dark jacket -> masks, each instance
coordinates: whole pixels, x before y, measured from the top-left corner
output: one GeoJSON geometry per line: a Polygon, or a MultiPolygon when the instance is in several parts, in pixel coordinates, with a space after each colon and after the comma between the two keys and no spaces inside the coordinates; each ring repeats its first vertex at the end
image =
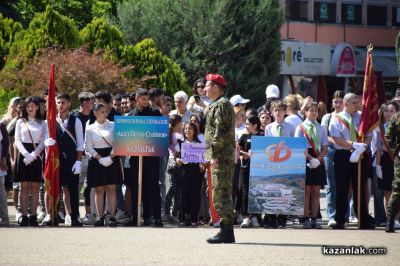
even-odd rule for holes
{"type": "Polygon", "coordinates": [[[8,133],[6,127],[3,123],[0,123],[0,131],[2,135],[1,146],[2,144],[1,153],[1,159],[7,158],[10,156],[9,151],[9,140],[8,133]]]}

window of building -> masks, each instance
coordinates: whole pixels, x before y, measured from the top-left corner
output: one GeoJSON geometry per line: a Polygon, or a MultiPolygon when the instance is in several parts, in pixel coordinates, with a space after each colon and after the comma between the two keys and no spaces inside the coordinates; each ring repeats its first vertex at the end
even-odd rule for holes
{"type": "Polygon", "coordinates": [[[396,6],[392,8],[392,25],[395,26],[400,26],[400,6],[396,6]]]}
{"type": "Polygon", "coordinates": [[[286,0],[285,3],[286,18],[292,20],[307,21],[308,17],[308,5],[307,1],[295,0],[286,0]]]}
{"type": "Polygon", "coordinates": [[[368,5],[367,8],[367,24],[369,25],[386,26],[387,24],[387,8],[386,6],[372,5],[368,5]]]}
{"type": "Polygon", "coordinates": [[[315,21],[331,23],[335,23],[336,21],[336,3],[322,2],[315,2],[314,5],[314,19],[315,21]]]}
{"type": "Polygon", "coordinates": [[[343,4],[342,7],[342,22],[348,24],[361,24],[362,22],[362,7],[361,5],[351,4],[343,4]]]}

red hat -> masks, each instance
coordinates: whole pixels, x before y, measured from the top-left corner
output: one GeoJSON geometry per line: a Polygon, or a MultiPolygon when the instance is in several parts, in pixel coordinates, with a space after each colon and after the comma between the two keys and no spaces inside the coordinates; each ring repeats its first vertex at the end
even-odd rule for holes
{"type": "Polygon", "coordinates": [[[224,87],[227,87],[227,82],[221,75],[217,74],[214,74],[210,73],[206,75],[206,80],[208,81],[212,81],[224,87]]]}

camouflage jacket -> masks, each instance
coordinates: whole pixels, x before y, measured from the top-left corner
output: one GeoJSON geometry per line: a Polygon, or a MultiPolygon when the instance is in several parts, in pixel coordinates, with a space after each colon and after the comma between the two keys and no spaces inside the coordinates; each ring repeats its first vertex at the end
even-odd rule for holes
{"type": "Polygon", "coordinates": [[[388,127],[385,133],[385,138],[389,147],[390,147],[392,153],[395,157],[399,153],[400,147],[400,113],[395,114],[389,123],[388,127]]]}
{"type": "Polygon", "coordinates": [[[206,160],[217,159],[230,158],[234,158],[235,143],[235,139],[234,135],[235,133],[234,120],[234,111],[232,106],[229,100],[225,96],[221,96],[211,103],[205,111],[206,116],[205,135],[205,140],[206,150],[205,154],[206,160]]]}

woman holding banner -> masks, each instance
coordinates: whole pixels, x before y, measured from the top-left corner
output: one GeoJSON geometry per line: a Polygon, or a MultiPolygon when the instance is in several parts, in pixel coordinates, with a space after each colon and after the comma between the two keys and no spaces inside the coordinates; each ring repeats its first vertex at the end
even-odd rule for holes
{"type": "Polygon", "coordinates": [[[105,105],[101,103],[96,103],[93,108],[96,119],[95,123],[91,124],[86,127],[85,142],[85,151],[91,155],[88,165],[88,181],[91,187],[95,187],[95,200],[97,212],[99,217],[93,226],[104,226],[104,193],[107,192],[107,196],[111,218],[110,217],[109,226],[116,226],[116,221],[115,217],[116,209],[116,185],[122,184],[122,165],[119,157],[114,155],[113,149],[114,137],[114,123],[107,120],[107,110],[105,105]]]}

